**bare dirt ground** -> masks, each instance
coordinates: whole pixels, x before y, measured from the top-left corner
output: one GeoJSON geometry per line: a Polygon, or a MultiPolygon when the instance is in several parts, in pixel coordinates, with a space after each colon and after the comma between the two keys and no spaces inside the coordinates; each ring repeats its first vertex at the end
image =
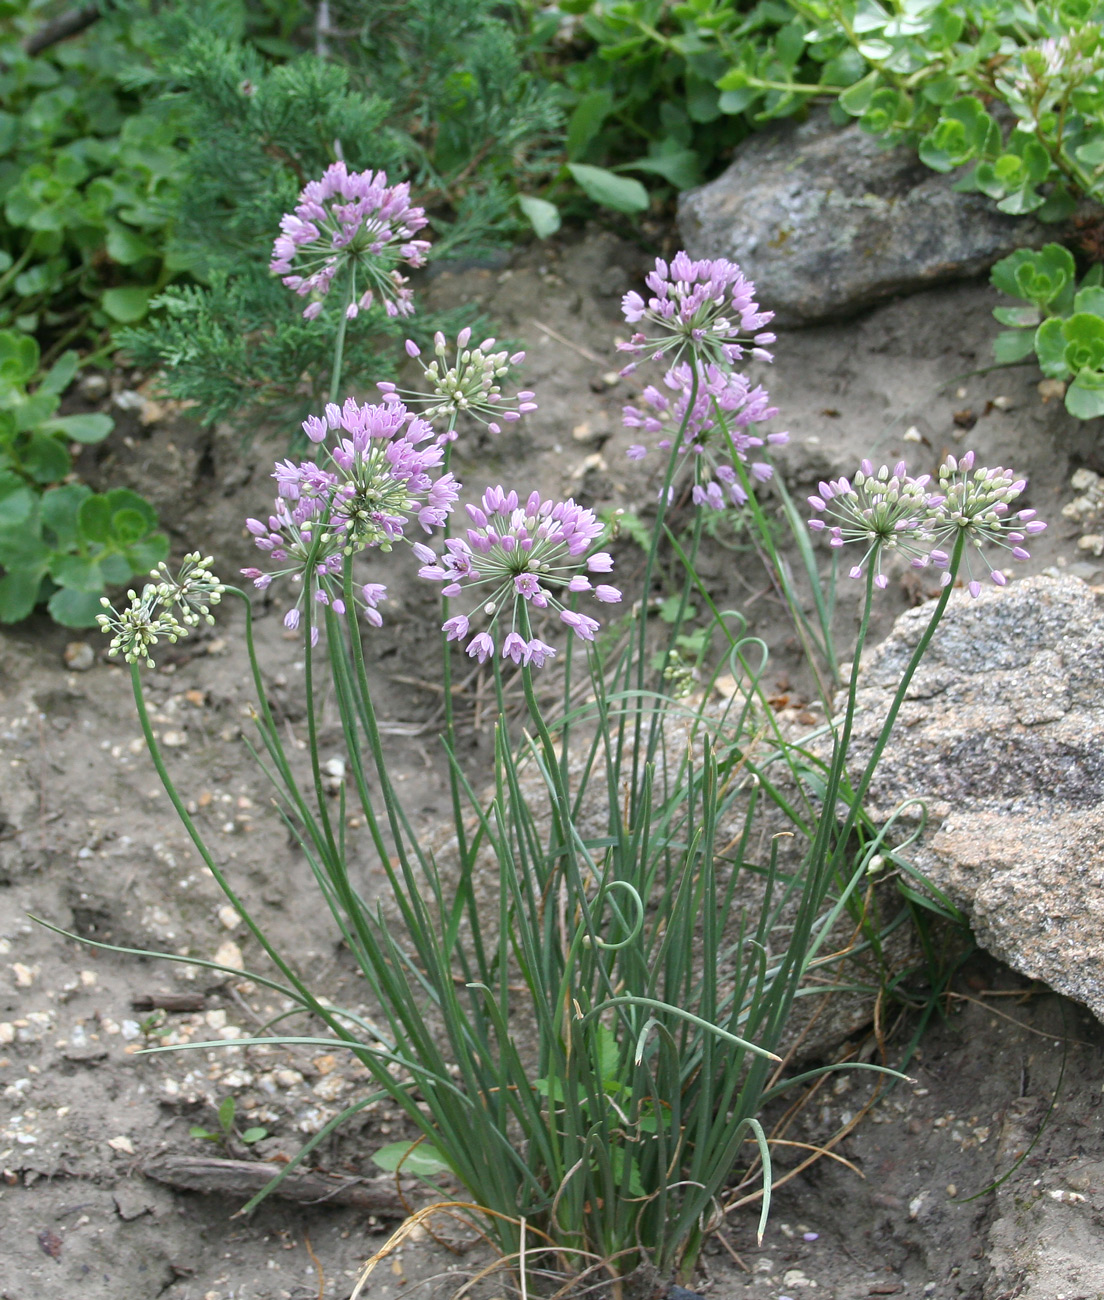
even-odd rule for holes
{"type": "MultiPolygon", "coordinates": [[[[252,966],[258,955],[186,840],[145,753],[126,672],[94,652],[66,649],[73,636],[37,618],[0,634],[0,1290],[2,1300],[302,1300],[346,1298],[360,1266],[395,1223],[361,1208],[269,1202],[249,1219],[231,1217],[243,1200],[171,1190],[141,1173],[158,1155],[224,1155],[188,1134],[233,1095],[240,1123],[269,1129],[253,1151],[271,1159],[291,1154],[367,1084],[343,1059],[303,1048],[234,1046],[280,1006],[260,986],[191,967],[94,951],[32,924],[30,913],[92,940],[252,966]],[[226,1040],[227,1047],[143,1057],[158,1030],[172,1042],[226,1040]],[[152,1016],[136,999],[187,996],[190,1009],[152,1016]]],[[[880,1295],[978,1300],[1096,1300],[1102,1293],[1066,1273],[1032,1273],[1021,1248],[1036,1237],[1104,1256],[1100,1077],[1104,1031],[1087,1013],[980,957],[965,969],[943,1019],[924,1036],[909,1084],[885,1092],[836,1151],[848,1164],[825,1159],[779,1188],[767,1241],[755,1248],[753,1209],[738,1211],[706,1255],[698,1287],[713,1296],[841,1300],[880,1295]],[[1027,1157],[998,1191],[984,1191],[1041,1133],[1027,1157]]],[[[765,379],[794,440],[776,461],[795,493],[867,456],[933,469],[944,451],[975,447],[983,463],[1011,464],[1030,478],[1030,502],[1053,524],[1025,572],[1057,566],[1099,583],[1101,563],[1076,547],[1078,529],[1060,516],[1074,468],[1092,464],[1100,433],[1041,398],[1031,366],[987,374],[995,295],[983,284],[964,284],[889,304],[852,322],[783,336],[765,379]]],[[[620,411],[633,386],[615,378],[620,296],[641,278],[645,255],[604,232],[552,247],[526,248],[505,266],[438,273],[424,288],[436,306],[473,300],[528,350],[527,376],[541,409],[501,438],[458,443],[454,469],[472,486],[498,482],[646,512],[656,486],[626,458],[620,411]]],[[[339,1001],[349,980],[302,858],[289,844],[245,745],[250,695],[240,614],[229,605],[211,633],[167,650],[147,680],[155,723],[183,794],[260,924],[299,959],[313,986],[339,1001]]],[[[286,452],[286,431],[266,431],[246,453],[235,436],[208,433],[147,403],[124,397],[115,434],[88,473],[138,487],[157,503],[177,554],[201,547],[227,577],[253,557],[241,521],[267,507],[271,459],[286,452]]],[[[393,556],[379,566],[393,597],[369,646],[390,753],[413,815],[429,827],[447,813],[439,733],[441,686],[425,676],[436,642],[436,593],[393,556]]],[[[801,695],[791,633],[752,556],[717,546],[703,554],[702,576],[776,648],[775,685],[801,695]]],[[[257,623],[267,680],[294,745],[303,746],[301,643],[284,632],[276,604],[257,623]]],[[[315,1168],[371,1178],[370,1151],[402,1133],[401,1122],[384,1105],[363,1112],[316,1151],[315,1168]]],[[[480,1265],[420,1239],[385,1261],[369,1294],[390,1298],[446,1272],[447,1294],[480,1265]]],[[[863,1109],[867,1087],[835,1075],[801,1114],[788,1136],[815,1144],[863,1109]]],[[[463,696],[473,771],[487,758],[489,712],[478,673],[463,696]]],[[[922,592],[906,580],[892,586],[879,612],[881,631],[922,592]]],[[[639,555],[625,542],[617,558],[627,584],[639,555]]],[[[143,377],[111,375],[115,398],[143,377]]],[[[854,599],[841,600],[841,639],[846,640],[854,599]]],[[[322,740],[337,755],[340,734],[328,718],[322,740]]]]}

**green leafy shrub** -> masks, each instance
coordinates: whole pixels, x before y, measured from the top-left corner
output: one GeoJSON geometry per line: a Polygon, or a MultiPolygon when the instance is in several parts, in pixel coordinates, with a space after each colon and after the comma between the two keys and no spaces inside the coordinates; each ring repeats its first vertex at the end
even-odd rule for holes
{"type": "Polygon", "coordinates": [[[560,0],[561,11],[582,15],[581,30],[594,44],[595,53],[563,76],[580,94],[569,129],[575,128],[595,150],[622,148],[619,132],[641,135],[658,154],[689,150],[686,166],[667,171],[672,184],[692,183],[693,163],[706,168],[745,133],[770,120],[799,114],[814,99],[831,99],[839,120],[857,119],[864,129],[891,142],[912,141],[926,165],[943,172],[974,164],[958,188],[984,192],[1011,215],[1035,211],[1045,221],[1068,216],[1078,194],[1104,198],[1104,124],[1099,113],[1104,65],[1101,0],[1052,0],[1027,8],[1007,0],[995,4],[969,0],[918,0],[895,7],[872,0],[763,0],[745,9],[721,0],[691,0],[669,5],[657,0],[560,0]]]}
{"type": "Polygon", "coordinates": [[[1104,415],[1104,266],[1097,262],[1078,286],[1073,255],[1059,244],[1048,244],[1040,251],[1020,250],[994,265],[991,275],[992,284],[1004,293],[1029,305],[994,308],[994,317],[1008,328],[993,343],[997,361],[1012,364],[1035,353],[1046,377],[1066,381],[1065,404],[1069,413],[1084,420],[1104,415]]]}
{"type": "Polygon", "coordinates": [[[0,571],[0,622],[11,623],[24,618],[43,600],[55,621],[69,627],[93,627],[105,589],[147,572],[168,554],[165,535],[156,532],[157,515],[147,501],[125,488],[97,495],[86,485],[71,481],[70,443],[94,444],[106,437],[114,425],[109,416],[100,413],[57,415],[61,395],[78,367],[76,352],[66,352],[36,385],[40,350],[32,337],[11,330],[0,332],[0,571]]]}
{"type": "Polygon", "coordinates": [[[148,56],[136,41],[143,28],[106,15],[78,40],[63,42],[38,55],[27,55],[20,40],[45,17],[42,4],[26,1],[4,7],[17,13],[0,40],[0,253],[0,324],[68,342],[78,340],[114,322],[132,322],[143,317],[149,298],[176,269],[164,251],[170,201],[184,162],[170,104],[147,104],[126,73],[148,56]]]}

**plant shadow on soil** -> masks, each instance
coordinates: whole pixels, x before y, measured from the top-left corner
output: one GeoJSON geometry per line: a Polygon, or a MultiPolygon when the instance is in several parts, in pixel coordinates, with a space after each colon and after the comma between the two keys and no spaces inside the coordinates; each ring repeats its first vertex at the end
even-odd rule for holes
{"type": "MultiPolygon", "coordinates": [[[[64,659],[68,634],[37,618],[0,635],[0,1207],[4,1300],[79,1295],[85,1300],[337,1300],[348,1295],[361,1263],[384,1242],[389,1223],[359,1209],[267,1203],[248,1220],[231,1218],[241,1201],[172,1190],[142,1176],[142,1164],[160,1153],[205,1154],[189,1127],[212,1124],[218,1102],[233,1094],[241,1120],[270,1130],[255,1150],[269,1159],[289,1155],[367,1083],[345,1060],[313,1050],[233,1046],[278,1006],[251,982],[82,948],[26,921],[32,912],[90,939],[251,963],[257,956],[187,843],[144,751],[125,673],[101,657],[79,673],[64,659]],[[164,991],[192,996],[195,1009],[163,1017],[177,1041],[223,1038],[228,1048],[150,1057],[136,1054],[154,1027],[132,999],[164,991]]],[[[1026,1284],[1010,1239],[1063,1226],[1048,1216],[1104,1211],[1088,1162],[1098,1148],[1102,1029],[1086,1012],[978,955],[964,970],[909,1069],[915,1083],[886,1090],[835,1152],[778,1189],[765,1244],[754,1247],[754,1206],[736,1212],[705,1255],[699,1285],[712,1296],[857,1298],[872,1295],[996,1300],[1026,1284]],[[1042,1135],[1002,1189],[968,1201],[1011,1167],[1041,1129],[1042,1135]]],[[[1030,478],[1031,504],[1053,523],[1027,572],[1053,566],[1100,581],[1059,514],[1072,468],[1093,462],[1088,430],[1039,397],[1030,367],[947,381],[987,366],[995,293],[969,282],[891,303],[850,322],[781,336],[775,366],[762,374],[794,439],[777,463],[798,500],[822,477],[849,472],[863,455],[931,470],[945,451],[975,446],[983,462],[1010,463],[1030,478]]],[[[541,410],[500,439],[457,444],[457,476],[648,512],[657,484],[626,458],[620,409],[636,389],[615,375],[620,296],[642,278],[644,255],[607,233],[591,232],[571,243],[522,249],[506,267],[442,270],[423,286],[434,306],[475,302],[528,350],[526,377],[541,410]]],[[[244,744],[250,696],[240,614],[228,605],[213,631],[168,649],[147,679],[154,719],[180,787],[258,920],[333,1000],[357,997],[300,855],[292,849],[244,744]]],[[[235,433],[206,432],[150,400],[122,414],[117,433],[85,468],[92,481],[134,485],[158,504],[177,553],[200,546],[225,576],[253,559],[242,518],[266,509],[270,460],[286,451],[286,431],[263,431],[246,450],[235,433]]],[[[418,825],[440,825],[449,804],[439,743],[441,687],[424,675],[437,647],[436,592],[395,555],[377,566],[391,593],[385,625],[368,641],[394,770],[418,825]]],[[[774,651],[767,681],[796,715],[807,687],[787,621],[751,556],[717,550],[703,556],[702,573],[721,607],[741,608],[774,651]]],[[[380,1265],[370,1295],[449,1294],[477,1267],[477,1251],[454,1257],[423,1235],[380,1265]]],[[[303,751],[302,645],[284,633],[277,604],[259,606],[258,637],[268,683],[292,745],[303,751]]],[[[384,1104],[359,1116],[316,1151],[318,1168],[371,1176],[370,1152],[405,1133],[402,1120],[384,1104]]],[[[833,1075],[792,1123],[787,1139],[817,1145],[864,1108],[870,1088],[856,1077],[833,1075]]],[[[460,697],[472,770],[487,770],[493,710],[478,673],[460,697]]],[[[923,593],[905,578],[884,594],[875,635],[923,593]]],[[[340,754],[340,730],[331,709],[322,720],[323,759],[340,754]]],[[[841,589],[840,636],[855,620],[856,596],[841,589]]],[[[616,557],[627,585],[638,559],[626,541],[616,557]]],[[[798,1162],[801,1148],[777,1148],[780,1173],[798,1162]]],[[[143,377],[112,375],[115,397],[143,377]]],[[[484,1297],[506,1294],[502,1278],[483,1285],[484,1297]]],[[[372,885],[368,848],[352,836],[372,885]]],[[[839,1050],[875,1050],[861,1035],[839,1050]]]]}

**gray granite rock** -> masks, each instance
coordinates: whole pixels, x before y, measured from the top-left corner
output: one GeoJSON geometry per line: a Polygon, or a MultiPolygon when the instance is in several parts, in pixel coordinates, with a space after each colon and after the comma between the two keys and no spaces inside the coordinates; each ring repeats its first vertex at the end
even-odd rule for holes
{"type": "Polygon", "coordinates": [[[994,262],[1021,246],[1037,247],[1055,238],[1055,228],[1026,217],[1005,216],[983,195],[954,193],[953,178],[923,167],[911,146],[887,150],[856,125],[838,129],[822,113],[802,124],[784,123],[751,137],[740,146],[730,167],[715,181],[681,196],[677,221],[684,244],[694,257],[725,257],[738,262],[757,285],[759,302],[776,312],[778,324],[798,325],[850,314],[890,296],[985,272],[994,262]]]}
{"type": "MultiPolygon", "coordinates": [[[[872,815],[882,820],[903,800],[925,800],[931,821],[912,860],[969,915],[980,945],[1014,968],[1085,1004],[1104,1021],[1104,612],[1095,589],[1076,578],[1040,576],[984,591],[977,600],[956,592],[907,695],[870,794],[872,815]]],[[[930,604],[901,615],[888,639],[865,660],[860,673],[853,773],[868,753],[906,664],[930,617],[930,604]]]]}

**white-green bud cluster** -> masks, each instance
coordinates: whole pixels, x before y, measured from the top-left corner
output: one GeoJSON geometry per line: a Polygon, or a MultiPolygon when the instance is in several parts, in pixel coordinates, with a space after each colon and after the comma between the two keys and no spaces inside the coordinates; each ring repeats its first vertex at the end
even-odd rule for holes
{"type": "Polygon", "coordinates": [[[210,571],[213,559],[195,552],[186,556],[175,578],[162,561],[149,575],[156,580],[145,584],[140,593],[128,590],[129,607],[117,613],[106,596],[100,600],[106,612],[96,617],[101,630],[112,637],[108,650],[110,656],[122,655],[126,663],[155,666],[149,650],[163,639],[174,643],[202,622],[215,623],[209,608],[220,602],[225,586],[210,571]]]}

